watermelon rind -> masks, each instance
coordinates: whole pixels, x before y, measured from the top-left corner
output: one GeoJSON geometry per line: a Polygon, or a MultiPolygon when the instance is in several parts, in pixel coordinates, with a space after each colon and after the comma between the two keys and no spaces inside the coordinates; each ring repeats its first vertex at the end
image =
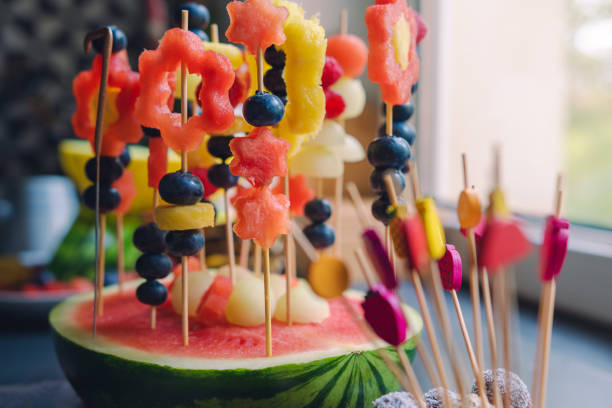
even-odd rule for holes
{"type": "MultiPolygon", "coordinates": [[[[216,359],[178,356],[148,352],[112,342],[100,335],[93,339],[91,332],[75,324],[71,312],[79,303],[92,299],[92,293],[87,293],[70,298],[53,309],[50,316],[57,356],[66,376],[87,407],[165,407],[354,407],[371,406],[371,402],[383,394],[400,389],[399,385],[375,350],[380,347],[385,347],[384,343],[355,345],[339,345],[330,350],[305,352],[269,357],[232,359],[216,359]]],[[[411,359],[414,355],[416,342],[422,327],[422,321],[416,310],[405,306],[410,322],[410,338],[402,347],[411,359]]],[[[395,348],[386,347],[394,360],[399,361],[395,348]]],[[[358,292],[350,292],[347,296],[363,296],[358,292]]],[[[116,287],[108,287],[107,293],[116,291],[116,287]]]]}

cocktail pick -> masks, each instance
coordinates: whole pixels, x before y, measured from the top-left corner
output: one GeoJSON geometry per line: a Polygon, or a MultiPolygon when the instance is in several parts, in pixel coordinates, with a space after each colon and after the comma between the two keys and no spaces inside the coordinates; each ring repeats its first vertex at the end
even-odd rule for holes
{"type": "Polygon", "coordinates": [[[539,387],[532,387],[532,397],[536,403],[536,408],[545,407],[549,359],[554,311],[554,304],[556,293],[556,280],[562,268],[567,252],[570,222],[560,217],[562,201],[562,176],[558,175],[555,205],[555,214],[547,218],[543,241],[540,256],[539,275],[543,285],[541,293],[538,327],[538,336],[537,351],[540,356],[536,356],[536,367],[534,371],[534,382],[539,381],[539,387]]]}
{"type": "Polygon", "coordinates": [[[482,401],[487,401],[483,380],[482,366],[478,363],[477,358],[473,349],[470,338],[463,315],[462,309],[456,291],[461,288],[462,274],[462,264],[460,255],[453,245],[446,244],[446,252],[444,256],[438,260],[439,271],[441,275],[443,288],[451,293],[460,328],[474,376],[478,385],[478,390],[482,401]]]}
{"type": "Polygon", "coordinates": [[[450,321],[446,307],[437,263],[435,261],[443,256],[445,251],[446,240],[441,222],[433,199],[429,197],[422,197],[418,176],[418,171],[415,163],[411,161],[408,165],[409,169],[410,181],[414,201],[425,228],[430,259],[428,270],[430,273],[434,303],[442,332],[443,337],[448,353],[457,388],[463,395],[465,389],[463,385],[463,374],[454,343],[450,326],[450,321]]]}
{"type": "MultiPolygon", "coordinates": [[[[479,198],[474,186],[470,187],[467,168],[467,155],[462,153],[462,164],[464,188],[460,195],[457,206],[457,212],[462,234],[467,238],[470,256],[469,280],[472,303],[474,330],[474,335],[477,360],[480,368],[484,370],[484,358],[483,341],[481,328],[480,297],[478,286],[478,260],[477,247],[484,232],[487,220],[482,215],[482,209],[479,198]]],[[[493,312],[488,277],[484,268],[480,266],[480,272],[482,283],[483,300],[487,324],[491,362],[491,367],[497,368],[495,327],[493,321],[493,312]]],[[[493,398],[496,406],[501,406],[502,402],[497,385],[497,378],[493,375],[493,398]]]]}
{"type": "Polygon", "coordinates": [[[97,320],[97,316],[102,310],[101,304],[103,295],[102,291],[103,283],[104,257],[104,249],[105,215],[100,213],[100,161],[102,141],[102,133],[104,126],[104,117],[106,101],[106,92],[108,83],[109,65],[112,50],[113,36],[112,31],[108,26],[100,29],[87,33],[84,40],[84,49],[87,53],[91,47],[92,41],[99,38],[104,38],[104,44],[102,58],[101,78],[98,99],[98,106],[96,116],[96,121],[94,139],[96,162],[96,181],[95,188],[96,192],[95,219],[95,279],[93,321],[92,333],[94,338],[96,337],[97,320]]]}

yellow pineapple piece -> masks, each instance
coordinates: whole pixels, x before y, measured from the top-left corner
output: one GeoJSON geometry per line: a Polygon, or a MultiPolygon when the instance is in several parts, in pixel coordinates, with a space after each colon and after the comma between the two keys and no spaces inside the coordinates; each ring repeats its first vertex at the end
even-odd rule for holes
{"type": "Polygon", "coordinates": [[[215,219],[214,207],[209,203],[204,203],[200,202],[193,205],[166,205],[155,208],[154,213],[154,219],[160,229],[168,231],[177,230],[182,230],[199,229],[214,226],[214,217],[215,219]]]}

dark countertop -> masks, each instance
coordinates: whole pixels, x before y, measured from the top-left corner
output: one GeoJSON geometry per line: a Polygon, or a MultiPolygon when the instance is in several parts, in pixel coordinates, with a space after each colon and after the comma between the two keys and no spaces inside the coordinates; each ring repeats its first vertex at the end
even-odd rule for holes
{"type": "MultiPolygon", "coordinates": [[[[81,403],[68,384],[56,359],[49,329],[45,322],[25,325],[3,319],[0,332],[0,407],[80,407],[81,403]]],[[[608,392],[612,384],[612,334],[610,330],[557,314],[553,332],[549,382],[548,406],[558,408],[584,406],[612,406],[608,392]]],[[[520,311],[520,337],[514,336],[515,341],[520,343],[520,362],[518,371],[527,385],[531,388],[531,376],[536,337],[536,308],[530,305],[522,305],[520,311]]],[[[468,374],[467,358],[456,320],[450,297],[446,297],[457,346],[464,358],[466,370],[466,383],[472,381],[472,376],[468,374]]],[[[470,334],[472,330],[471,303],[467,293],[460,293],[460,299],[470,334]]],[[[431,388],[418,357],[415,362],[415,369],[424,389],[431,388]]],[[[401,290],[404,300],[416,308],[416,301],[412,288],[406,284],[401,290]]]]}

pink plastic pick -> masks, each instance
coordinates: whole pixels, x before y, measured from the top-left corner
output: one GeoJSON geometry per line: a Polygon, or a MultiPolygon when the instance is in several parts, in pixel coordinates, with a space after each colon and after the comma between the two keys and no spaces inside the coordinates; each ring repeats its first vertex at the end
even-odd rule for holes
{"type": "MultiPolygon", "coordinates": [[[[480,244],[480,240],[481,240],[485,230],[487,221],[486,222],[486,217],[481,217],[479,224],[475,227],[473,229],[474,234],[477,245],[480,244]]],[[[465,229],[461,228],[461,233],[465,236],[467,236],[466,231],[465,229]]]]}
{"type": "Polygon", "coordinates": [[[389,258],[388,253],[377,232],[372,229],[367,229],[363,232],[362,236],[367,254],[380,279],[387,288],[392,289],[396,288],[398,284],[394,271],[394,270],[389,258]]]}
{"type": "Polygon", "coordinates": [[[495,272],[501,267],[509,265],[518,261],[528,255],[531,248],[531,244],[526,238],[519,227],[517,222],[513,220],[503,220],[496,217],[488,219],[484,234],[479,245],[479,264],[488,268],[490,273],[495,272]]]}
{"type": "Polygon", "coordinates": [[[396,295],[382,284],[377,284],[368,292],[362,306],[365,318],[376,334],[384,341],[394,346],[398,346],[406,340],[408,325],[401,309],[401,305],[396,295]]]}
{"type": "Polygon", "coordinates": [[[540,264],[540,279],[543,281],[550,281],[560,273],[567,253],[569,236],[569,230],[570,224],[568,220],[562,218],[558,218],[550,215],[547,219],[544,235],[544,239],[541,247],[540,264]]]}
{"type": "Polygon", "coordinates": [[[438,264],[442,282],[442,284],[445,290],[458,290],[461,288],[462,280],[462,261],[459,253],[453,245],[447,243],[446,247],[446,251],[443,257],[438,260],[438,264]]]}

